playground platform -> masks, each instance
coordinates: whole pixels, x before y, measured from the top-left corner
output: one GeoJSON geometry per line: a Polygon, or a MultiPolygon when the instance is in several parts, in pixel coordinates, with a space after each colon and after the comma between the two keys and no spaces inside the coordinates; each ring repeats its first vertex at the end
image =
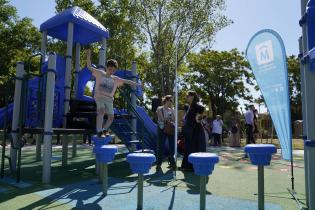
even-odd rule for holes
{"type": "MultiPolygon", "coordinates": [[[[92,153],[92,146],[86,145],[78,145],[77,157],[69,159],[69,164],[66,168],[61,166],[61,146],[53,146],[52,169],[51,185],[43,185],[41,181],[42,169],[41,162],[35,162],[35,146],[27,146],[23,148],[21,177],[26,187],[16,186],[0,180],[0,209],[109,209],[129,210],[136,209],[137,195],[136,175],[131,173],[129,166],[125,159],[125,148],[121,145],[119,149],[120,154],[116,155],[115,161],[109,165],[109,188],[107,197],[102,196],[101,186],[95,174],[95,159],[92,153]]],[[[242,210],[257,209],[257,170],[255,166],[251,165],[247,159],[243,159],[243,148],[217,147],[209,147],[207,151],[217,153],[220,158],[219,164],[215,166],[215,170],[208,180],[206,204],[207,209],[237,209],[242,210]]],[[[177,181],[166,181],[173,178],[173,172],[168,168],[165,162],[160,173],[156,173],[155,167],[151,168],[150,173],[145,176],[144,191],[144,209],[157,210],[171,209],[176,210],[190,210],[199,209],[199,178],[192,172],[177,172],[177,181]]],[[[282,160],[279,151],[273,158],[271,165],[265,168],[265,193],[266,209],[283,210],[297,209],[296,204],[286,189],[290,186],[290,163],[282,160]]],[[[294,151],[294,159],[295,185],[298,197],[302,203],[305,202],[304,187],[304,176],[303,153],[299,151],[294,151]]],[[[178,159],[179,166],[182,159],[178,159]]],[[[68,155],[71,156],[71,148],[68,155]]]]}

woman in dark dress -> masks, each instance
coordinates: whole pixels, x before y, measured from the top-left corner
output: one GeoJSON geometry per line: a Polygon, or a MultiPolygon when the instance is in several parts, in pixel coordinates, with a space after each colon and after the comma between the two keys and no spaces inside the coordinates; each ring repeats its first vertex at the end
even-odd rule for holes
{"type": "Polygon", "coordinates": [[[188,162],[188,157],[191,153],[198,152],[205,152],[206,150],[206,145],[204,131],[201,122],[202,118],[202,114],[205,108],[198,104],[199,100],[199,98],[196,92],[194,91],[189,91],[187,94],[187,102],[189,106],[188,110],[186,112],[184,119],[183,133],[184,137],[185,145],[185,149],[182,163],[181,168],[181,170],[191,170],[193,169],[192,164],[188,162]]]}

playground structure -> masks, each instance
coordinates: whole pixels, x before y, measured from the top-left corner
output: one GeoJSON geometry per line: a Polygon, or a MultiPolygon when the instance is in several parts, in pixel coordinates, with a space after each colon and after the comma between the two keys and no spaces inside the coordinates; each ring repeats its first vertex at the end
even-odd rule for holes
{"type": "MultiPolygon", "coordinates": [[[[0,125],[8,132],[8,128],[11,122],[12,145],[10,152],[9,162],[12,171],[17,170],[17,181],[20,182],[20,176],[22,141],[23,135],[27,133],[37,135],[36,140],[37,158],[39,162],[41,154],[41,140],[43,140],[43,183],[50,183],[51,147],[52,135],[63,135],[62,146],[62,165],[66,167],[68,156],[68,139],[70,134],[90,135],[95,133],[96,106],[93,98],[83,94],[86,84],[93,79],[91,72],[86,68],[80,68],[80,51],[82,46],[97,42],[101,42],[99,54],[99,67],[104,67],[106,58],[106,40],[109,36],[107,29],[91,16],[79,7],[73,7],[60,13],[41,24],[42,39],[41,52],[34,56],[40,56],[40,74],[36,75],[24,70],[24,63],[20,62],[17,65],[17,74],[15,82],[14,102],[0,110],[0,125]],[[46,61],[47,36],[67,42],[67,49],[65,57],[51,53],[46,61]],[[72,98],[71,94],[72,50],[75,43],[75,61],[72,98]]],[[[126,144],[130,151],[138,149],[155,150],[156,126],[147,113],[145,108],[137,106],[137,101],[142,99],[142,91],[140,87],[134,90],[124,87],[120,89],[120,94],[124,101],[125,107],[115,107],[115,119],[110,129],[126,144]]],[[[140,82],[139,78],[136,72],[136,64],[132,63],[132,71],[118,70],[115,74],[121,78],[130,79],[140,82]]],[[[3,146],[1,174],[4,177],[5,148],[3,146]]]]}
{"type": "Polygon", "coordinates": [[[299,23],[302,28],[302,35],[299,40],[300,58],[301,91],[302,95],[303,127],[303,139],[305,140],[304,149],[305,177],[305,186],[306,204],[307,208],[311,210],[315,209],[315,179],[314,181],[315,171],[314,159],[315,153],[315,129],[313,129],[315,120],[315,97],[313,96],[315,84],[314,85],[315,77],[314,55],[315,49],[315,0],[301,0],[301,15],[302,17],[299,23]]]}

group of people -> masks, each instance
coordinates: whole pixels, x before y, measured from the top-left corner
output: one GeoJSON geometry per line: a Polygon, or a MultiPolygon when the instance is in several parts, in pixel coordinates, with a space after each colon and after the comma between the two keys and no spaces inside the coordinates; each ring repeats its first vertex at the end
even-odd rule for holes
{"type": "MultiPolygon", "coordinates": [[[[195,91],[188,91],[186,98],[187,102],[183,119],[183,124],[181,134],[184,140],[183,158],[180,170],[192,170],[192,166],[188,161],[189,154],[196,152],[205,152],[208,143],[213,146],[221,146],[223,126],[222,116],[216,115],[215,119],[211,121],[209,117],[203,116],[204,108],[203,106],[199,105],[199,97],[195,91]]],[[[163,105],[157,108],[158,134],[159,137],[157,151],[157,171],[161,170],[161,166],[163,159],[165,144],[167,142],[169,147],[169,151],[168,159],[170,168],[175,169],[176,165],[174,158],[174,143],[175,145],[174,128],[175,114],[172,103],[172,95],[167,95],[162,99],[163,105]]],[[[250,105],[247,112],[245,113],[246,139],[246,144],[255,143],[255,140],[259,132],[257,122],[258,113],[254,106],[250,105]]],[[[240,127],[237,120],[232,120],[232,121],[229,131],[229,146],[234,147],[240,147],[240,127]]]]}
{"type": "MultiPolygon", "coordinates": [[[[186,98],[187,103],[185,115],[182,119],[183,122],[182,133],[181,133],[184,139],[184,147],[183,158],[180,170],[193,170],[192,165],[188,161],[188,157],[190,153],[197,152],[206,152],[206,141],[204,129],[202,123],[202,115],[204,111],[204,107],[198,104],[199,98],[195,91],[188,91],[186,98]]],[[[163,159],[165,144],[167,140],[169,147],[169,152],[168,159],[170,167],[175,170],[176,168],[176,164],[174,158],[174,148],[175,142],[174,133],[174,129],[175,114],[172,103],[172,95],[167,95],[162,99],[163,105],[157,108],[158,133],[157,162],[157,171],[161,170],[161,166],[163,159]]]]}
{"type": "Polygon", "coordinates": [[[203,121],[202,119],[201,123],[204,129],[206,142],[213,146],[221,146],[222,142],[223,127],[223,123],[221,115],[216,115],[215,119],[211,120],[209,117],[205,116],[203,116],[203,121]]]}
{"type": "MultiPolygon", "coordinates": [[[[206,138],[206,142],[209,142],[209,145],[214,146],[220,146],[222,145],[223,133],[223,123],[221,115],[216,115],[215,119],[212,120],[208,117],[204,116],[202,123],[203,126],[205,130],[206,138]]],[[[240,145],[240,141],[239,124],[236,120],[232,120],[232,123],[228,130],[228,138],[229,146],[234,147],[239,147],[240,145]]]]}

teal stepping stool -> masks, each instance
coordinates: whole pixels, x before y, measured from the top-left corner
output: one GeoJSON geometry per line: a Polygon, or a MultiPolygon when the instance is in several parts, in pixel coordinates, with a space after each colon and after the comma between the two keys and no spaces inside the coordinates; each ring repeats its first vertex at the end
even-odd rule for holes
{"type": "Polygon", "coordinates": [[[152,165],[156,160],[156,156],[150,153],[132,153],[127,155],[127,161],[130,165],[130,167],[133,173],[137,173],[138,175],[138,186],[137,205],[137,210],[142,210],[143,208],[143,174],[148,173],[152,165]]]}
{"type": "Polygon", "coordinates": [[[215,165],[219,162],[219,158],[216,154],[203,152],[198,152],[200,153],[193,153],[189,155],[188,160],[189,162],[193,164],[194,171],[196,175],[200,176],[200,210],[205,210],[206,208],[206,180],[207,176],[211,175],[215,165]]]}
{"type": "Polygon", "coordinates": [[[95,153],[96,151],[97,157],[96,155],[97,160],[100,164],[101,178],[100,176],[102,183],[102,187],[103,195],[107,195],[108,185],[108,163],[113,161],[114,157],[118,150],[118,147],[114,145],[104,145],[100,147],[97,147],[95,153]]]}
{"type": "Polygon", "coordinates": [[[249,156],[252,164],[258,166],[258,209],[260,210],[264,210],[264,166],[270,165],[272,154],[276,154],[277,150],[275,146],[271,144],[248,144],[250,145],[246,145],[244,149],[246,154],[247,152],[249,156]]]}

